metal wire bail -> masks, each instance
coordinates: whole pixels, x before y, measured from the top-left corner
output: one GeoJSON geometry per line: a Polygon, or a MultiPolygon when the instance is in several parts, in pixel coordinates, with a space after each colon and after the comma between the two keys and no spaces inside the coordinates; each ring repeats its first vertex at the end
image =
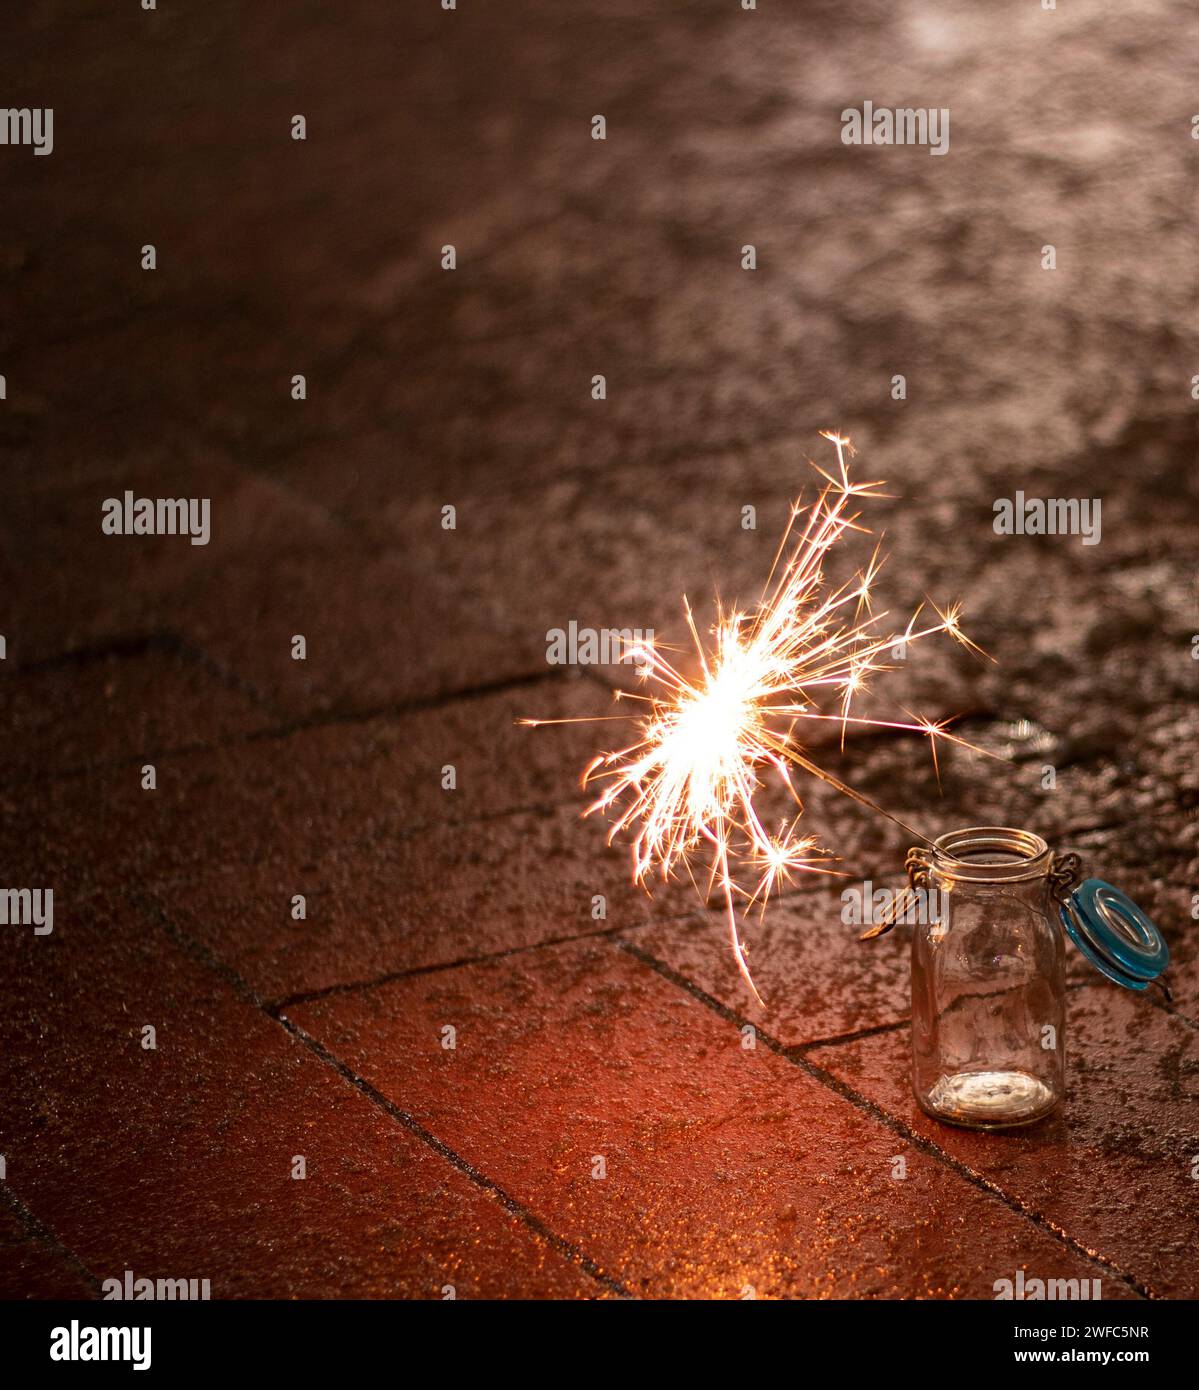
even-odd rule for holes
{"type": "Polygon", "coordinates": [[[904,862],[909,886],[898,893],[879,921],[862,933],[859,939],[863,941],[878,938],[891,930],[905,910],[917,891],[927,890],[929,883],[929,868],[931,861],[931,852],[923,847],[918,846],[910,848],[904,862]]]}
{"type": "Polygon", "coordinates": [[[1081,856],[1075,852],[1055,853],[1049,875],[1051,895],[1060,903],[1065,903],[1081,878],[1081,856]]]}

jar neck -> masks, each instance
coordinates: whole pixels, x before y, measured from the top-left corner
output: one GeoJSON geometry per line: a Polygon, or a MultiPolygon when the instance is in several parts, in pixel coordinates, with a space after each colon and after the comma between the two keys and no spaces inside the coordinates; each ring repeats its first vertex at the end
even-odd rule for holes
{"type": "Polygon", "coordinates": [[[1009,827],[988,826],[967,828],[946,833],[934,842],[930,866],[943,879],[951,881],[990,883],[1011,883],[1047,877],[1052,866],[1052,854],[1045,840],[1031,832],[1009,827]]]}

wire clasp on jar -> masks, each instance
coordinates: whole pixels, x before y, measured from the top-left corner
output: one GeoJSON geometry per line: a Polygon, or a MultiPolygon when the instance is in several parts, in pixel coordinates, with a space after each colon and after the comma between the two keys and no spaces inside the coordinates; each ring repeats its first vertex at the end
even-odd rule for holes
{"type": "Polygon", "coordinates": [[[1050,893],[1058,903],[1065,903],[1081,879],[1082,860],[1080,855],[1074,852],[1067,852],[1054,855],[1049,873],[1050,893]]]}
{"type": "MultiPolygon", "coordinates": [[[[863,941],[877,938],[889,932],[903,915],[910,903],[919,903],[921,894],[927,894],[930,887],[929,875],[935,851],[921,845],[910,848],[905,859],[905,868],[908,878],[908,887],[899,892],[879,920],[862,933],[859,939],[863,941]]],[[[1081,879],[1081,856],[1074,852],[1054,854],[1048,875],[1050,895],[1059,903],[1065,903],[1081,879]]]]}

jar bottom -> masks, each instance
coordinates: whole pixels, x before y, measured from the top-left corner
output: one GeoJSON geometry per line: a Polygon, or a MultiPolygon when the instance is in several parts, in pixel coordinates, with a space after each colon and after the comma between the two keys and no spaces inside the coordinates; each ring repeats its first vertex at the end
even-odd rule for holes
{"type": "Polygon", "coordinates": [[[1040,1079],[1022,1069],[961,1072],[940,1078],[926,1096],[918,1096],[922,1107],[935,1118],[964,1127],[994,1129],[1031,1124],[1049,1114],[1057,1106],[1058,1094],[1040,1079]]]}

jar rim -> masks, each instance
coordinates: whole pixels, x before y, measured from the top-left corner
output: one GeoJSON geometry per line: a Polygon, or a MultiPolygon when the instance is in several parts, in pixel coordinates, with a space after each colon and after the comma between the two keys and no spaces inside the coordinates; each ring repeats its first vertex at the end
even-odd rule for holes
{"type": "Polygon", "coordinates": [[[1035,833],[1014,827],[983,826],[963,828],[943,834],[934,841],[932,867],[944,878],[982,882],[1002,882],[1023,881],[1047,876],[1052,864],[1052,854],[1046,841],[1035,833]]]}

